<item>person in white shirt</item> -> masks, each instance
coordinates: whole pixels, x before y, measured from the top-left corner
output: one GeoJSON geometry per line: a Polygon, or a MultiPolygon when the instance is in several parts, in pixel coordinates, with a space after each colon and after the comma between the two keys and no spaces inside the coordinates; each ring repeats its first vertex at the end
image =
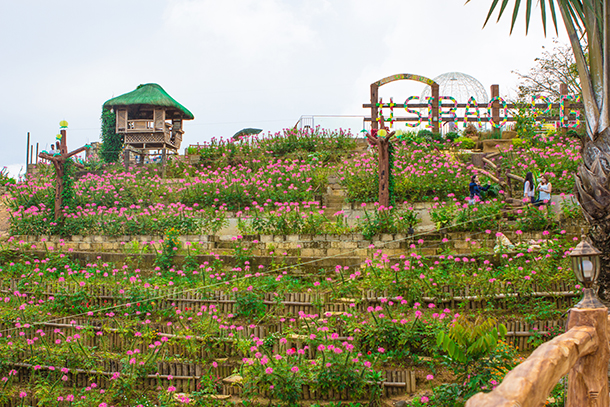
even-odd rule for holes
{"type": "Polygon", "coordinates": [[[538,186],[539,196],[538,203],[543,204],[550,201],[551,200],[552,186],[548,179],[546,175],[542,175],[540,178],[540,183],[538,186]]]}

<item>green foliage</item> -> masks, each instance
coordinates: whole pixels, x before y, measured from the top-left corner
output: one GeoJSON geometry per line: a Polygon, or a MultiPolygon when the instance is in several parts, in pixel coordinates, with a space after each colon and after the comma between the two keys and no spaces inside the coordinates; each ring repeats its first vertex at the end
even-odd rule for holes
{"type": "Polygon", "coordinates": [[[503,338],[506,333],[506,327],[501,324],[496,327],[497,323],[494,319],[479,319],[473,322],[463,318],[461,320],[455,321],[448,332],[442,331],[438,333],[436,340],[437,347],[447,354],[449,361],[457,367],[458,371],[462,373],[468,371],[470,363],[476,362],[490,354],[497,346],[499,340],[503,338]]]}
{"type": "Polygon", "coordinates": [[[539,129],[539,125],[537,123],[537,115],[539,114],[537,110],[532,110],[530,105],[519,104],[517,108],[516,112],[513,112],[513,117],[515,120],[515,130],[519,138],[523,140],[528,140],[535,136],[537,130],[539,129]]]}
{"type": "Polygon", "coordinates": [[[434,348],[434,343],[437,333],[445,327],[436,319],[422,321],[421,317],[417,317],[412,321],[404,321],[399,322],[386,317],[382,318],[376,317],[373,312],[374,322],[364,325],[353,324],[357,332],[355,339],[364,352],[376,352],[380,348],[386,349],[389,356],[399,359],[410,357],[432,356],[434,348]]]}
{"type": "Polygon", "coordinates": [[[8,173],[8,169],[5,165],[0,171],[0,186],[5,186],[9,184],[16,184],[16,180],[9,175],[8,173]]]}
{"type": "Polygon", "coordinates": [[[446,205],[442,204],[435,207],[430,211],[430,215],[431,219],[435,224],[437,230],[439,230],[447,228],[453,224],[458,213],[459,209],[457,205],[453,204],[446,205]]]}
{"type": "Polygon", "coordinates": [[[230,165],[237,165],[247,163],[255,171],[259,166],[264,166],[270,157],[285,159],[290,158],[312,162],[336,162],[343,155],[356,146],[355,138],[349,133],[342,130],[330,131],[317,128],[313,130],[301,129],[286,129],[276,135],[243,137],[238,140],[226,140],[213,138],[209,143],[199,146],[190,148],[186,153],[200,155],[199,165],[220,168],[230,165]]]}
{"type": "Polygon", "coordinates": [[[236,303],[237,307],[235,312],[236,316],[239,316],[247,318],[260,318],[265,314],[266,310],[266,306],[261,295],[251,291],[240,291],[236,297],[236,303]]]}
{"type": "Polygon", "coordinates": [[[581,206],[575,198],[571,197],[567,199],[564,197],[561,203],[561,221],[564,222],[568,221],[569,222],[573,222],[577,220],[583,219],[583,214],[581,206]]]}
{"type": "Polygon", "coordinates": [[[432,131],[425,129],[421,129],[417,134],[418,137],[427,141],[430,142],[430,141],[441,142],[443,141],[442,135],[439,133],[433,133],[432,131]]]}
{"type": "Polygon", "coordinates": [[[396,138],[401,141],[405,142],[408,144],[414,144],[412,143],[421,144],[426,142],[426,141],[424,137],[419,137],[417,133],[412,131],[409,131],[397,130],[395,134],[396,138]]]}
{"type": "Polygon", "coordinates": [[[324,367],[318,369],[316,377],[317,389],[324,394],[329,394],[330,391],[342,392],[347,391],[351,398],[362,398],[369,392],[369,406],[377,406],[381,395],[380,386],[382,378],[381,373],[375,371],[371,369],[365,369],[361,371],[355,368],[355,363],[349,359],[355,356],[349,353],[343,354],[337,354],[330,352],[325,355],[324,361],[325,361],[324,367]]]}
{"type": "Polygon", "coordinates": [[[155,265],[160,268],[164,270],[168,270],[173,264],[173,260],[176,253],[180,248],[181,245],[178,239],[179,235],[179,231],[173,228],[167,229],[164,236],[162,253],[158,254],[157,258],[155,260],[155,265]]]}
{"type": "Polygon", "coordinates": [[[116,134],[116,113],[108,109],[103,109],[101,117],[101,133],[102,145],[100,151],[100,156],[104,162],[109,163],[118,162],[123,143],[123,136],[116,134]]]}
{"type": "Polygon", "coordinates": [[[535,329],[530,329],[530,333],[531,335],[528,339],[528,343],[534,348],[536,348],[542,344],[564,333],[565,329],[561,326],[552,326],[547,328],[545,327],[543,333],[539,330],[535,329]]]}
{"type": "Polygon", "coordinates": [[[511,141],[512,146],[515,148],[521,148],[526,146],[527,145],[525,141],[523,139],[517,138],[513,138],[511,141]]]}
{"type": "Polygon", "coordinates": [[[502,210],[505,205],[504,203],[496,200],[486,201],[488,202],[472,205],[467,205],[457,212],[453,220],[455,225],[451,230],[458,231],[477,231],[490,229],[491,230],[499,229],[502,219],[502,210]]]}
{"type": "Polygon", "coordinates": [[[530,205],[526,205],[518,218],[516,227],[521,230],[534,230],[541,231],[553,229],[557,226],[557,222],[549,202],[549,204],[538,206],[530,205]]]}
{"type": "Polygon", "coordinates": [[[475,148],[476,144],[475,141],[468,137],[462,136],[457,138],[452,142],[459,144],[460,148],[465,149],[471,149],[475,148]]]}
{"type": "Polygon", "coordinates": [[[451,142],[455,142],[456,139],[460,137],[458,132],[448,132],[445,134],[445,138],[449,141],[451,142]]]}
{"type": "Polygon", "coordinates": [[[273,235],[292,234],[320,234],[325,233],[324,225],[328,223],[328,219],[324,216],[323,212],[313,205],[305,205],[301,208],[288,205],[281,205],[276,209],[269,212],[263,212],[256,210],[252,211],[250,216],[244,219],[240,218],[238,225],[239,230],[244,233],[265,234],[273,235]]]}
{"type": "Polygon", "coordinates": [[[364,217],[360,222],[358,227],[365,239],[370,240],[376,235],[382,233],[411,233],[415,225],[419,222],[418,215],[411,207],[403,210],[391,208],[386,208],[376,207],[372,212],[364,210],[364,217]]]}
{"type": "Polygon", "coordinates": [[[274,398],[280,401],[282,405],[293,406],[297,406],[302,397],[302,387],[306,380],[306,372],[303,368],[295,369],[295,361],[291,358],[286,357],[280,360],[270,359],[270,363],[265,365],[258,363],[251,365],[247,364],[243,365],[241,374],[244,379],[244,395],[247,397],[269,395],[269,399],[274,398]],[[266,369],[271,369],[268,374],[266,369]]]}
{"type": "Polygon", "coordinates": [[[485,319],[481,317],[472,322],[462,317],[452,325],[448,332],[441,331],[437,336],[436,344],[443,356],[444,363],[452,368],[458,379],[456,384],[443,385],[440,389],[435,389],[436,405],[451,406],[463,405],[461,403],[480,391],[489,390],[501,381],[503,377],[516,363],[516,350],[502,341],[507,332],[505,326],[497,323],[495,319],[491,318],[485,319]]]}
{"type": "Polygon", "coordinates": [[[560,381],[553,389],[551,393],[547,399],[547,403],[545,407],[565,407],[566,390],[567,386],[566,379],[564,376],[560,381]]]}
{"type": "Polygon", "coordinates": [[[76,168],[72,159],[69,158],[64,162],[62,184],[63,182],[62,199],[62,207],[74,208],[74,177],[76,172],[76,168]]]}

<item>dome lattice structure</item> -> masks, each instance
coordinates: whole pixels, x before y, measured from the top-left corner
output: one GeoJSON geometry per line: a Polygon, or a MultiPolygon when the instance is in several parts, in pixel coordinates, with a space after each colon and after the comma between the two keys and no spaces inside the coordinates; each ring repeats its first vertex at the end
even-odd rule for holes
{"type": "MultiPolygon", "coordinates": [[[[474,97],[478,103],[485,103],[489,101],[489,97],[487,92],[481,83],[475,78],[466,74],[458,72],[447,72],[432,79],[439,84],[439,92],[440,96],[450,96],[456,99],[460,103],[466,103],[470,97],[474,97]]],[[[422,92],[420,100],[431,95],[431,90],[429,86],[422,92]]]]}

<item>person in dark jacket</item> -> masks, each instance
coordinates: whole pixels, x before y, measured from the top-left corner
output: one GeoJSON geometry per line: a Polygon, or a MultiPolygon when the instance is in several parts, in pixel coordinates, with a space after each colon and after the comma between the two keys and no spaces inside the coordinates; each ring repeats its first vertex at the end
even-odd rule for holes
{"type": "Polygon", "coordinates": [[[524,200],[526,199],[530,201],[530,203],[534,204],[536,200],[535,197],[535,188],[534,184],[533,175],[531,172],[527,172],[524,183],[524,200]]]}
{"type": "Polygon", "coordinates": [[[470,198],[469,201],[470,204],[475,204],[477,196],[480,200],[482,199],[481,194],[482,191],[487,191],[490,187],[490,183],[489,179],[486,187],[482,187],[479,180],[478,175],[473,175],[471,178],[471,182],[469,185],[470,198]]]}

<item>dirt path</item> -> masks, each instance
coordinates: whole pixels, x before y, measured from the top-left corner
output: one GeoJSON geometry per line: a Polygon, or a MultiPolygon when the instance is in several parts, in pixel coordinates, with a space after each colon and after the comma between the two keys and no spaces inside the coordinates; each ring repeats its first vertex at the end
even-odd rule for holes
{"type": "Polygon", "coordinates": [[[9,234],[10,222],[9,210],[5,203],[5,199],[0,199],[0,238],[8,237],[9,234]]]}

